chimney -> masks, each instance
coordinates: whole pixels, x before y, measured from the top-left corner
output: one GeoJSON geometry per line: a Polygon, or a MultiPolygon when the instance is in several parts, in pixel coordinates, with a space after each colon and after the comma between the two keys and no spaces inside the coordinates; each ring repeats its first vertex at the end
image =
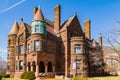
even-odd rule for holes
{"type": "Polygon", "coordinates": [[[34,9],[34,17],[38,9],[36,6],[34,9]]]}
{"type": "Polygon", "coordinates": [[[91,21],[90,20],[86,20],[84,23],[84,29],[85,37],[88,39],[92,38],[91,37],[91,26],[90,28],[91,21]]]}
{"type": "Polygon", "coordinates": [[[99,44],[101,48],[102,46],[102,35],[100,33],[99,38],[99,44]]]}
{"type": "Polygon", "coordinates": [[[61,9],[60,5],[57,5],[54,9],[54,28],[57,33],[59,32],[60,28],[60,16],[61,18],[60,13],[60,7],[61,9]]]}

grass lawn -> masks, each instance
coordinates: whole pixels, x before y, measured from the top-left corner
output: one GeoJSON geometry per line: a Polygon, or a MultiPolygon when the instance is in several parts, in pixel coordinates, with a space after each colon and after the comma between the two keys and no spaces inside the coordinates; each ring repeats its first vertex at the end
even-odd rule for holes
{"type": "Polygon", "coordinates": [[[89,80],[120,80],[120,76],[112,76],[108,77],[93,77],[87,79],[89,80]]]}
{"type": "MultiPolygon", "coordinates": [[[[53,78],[43,79],[41,80],[120,80],[120,76],[111,76],[109,77],[91,77],[85,78],[79,77],[72,79],[57,79],[53,78]]],[[[20,79],[8,78],[4,78],[1,80],[23,80],[25,79],[20,79]]]]}
{"type": "Polygon", "coordinates": [[[56,79],[50,78],[52,79],[42,79],[45,80],[120,80],[120,76],[112,76],[108,77],[93,77],[83,78],[79,77],[72,79],[56,79]]]}

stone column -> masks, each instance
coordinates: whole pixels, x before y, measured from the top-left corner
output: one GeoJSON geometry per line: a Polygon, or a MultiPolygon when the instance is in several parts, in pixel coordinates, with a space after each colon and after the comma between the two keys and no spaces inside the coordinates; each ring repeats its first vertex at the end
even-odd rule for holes
{"type": "Polygon", "coordinates": [[[28,69],[28,65],[27,67],[27,71],[30,71],[28,69]]]}
{"type": "Polygon", "coordinates": [[[31,71],[33,71],[33,64],[31,67],[31,71]]]}
{"type": "Polygon", "coordinates": [[[53,72],[55,72],[55,66],[53,66],[53,72]]]}
{"type": "Polygon", "coordinates": [[[48,71],[47,64],[45,66],[45,73],[47,74],[48,71]]]}
{"type": "Polygon", "coordinates": [[[36,68],[36,77],[40,76],[39,75],[39,65],[37,63],[36,68]]]}

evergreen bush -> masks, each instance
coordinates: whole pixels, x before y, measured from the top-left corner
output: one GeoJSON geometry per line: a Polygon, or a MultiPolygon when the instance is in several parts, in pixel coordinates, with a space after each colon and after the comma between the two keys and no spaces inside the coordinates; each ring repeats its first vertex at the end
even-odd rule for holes
{"type": "Polygon", "coordinates": [[[29,71],[27,72],[21,73],[23,74],[19,77],[22,79],[27,79],[31,80],[35,79],[35,73],[33,71],[29,71]]]}

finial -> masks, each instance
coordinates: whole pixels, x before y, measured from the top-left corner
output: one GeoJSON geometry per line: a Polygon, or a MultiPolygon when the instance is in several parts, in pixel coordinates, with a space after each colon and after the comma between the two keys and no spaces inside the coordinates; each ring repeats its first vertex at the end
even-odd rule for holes
{"type": "Polygon", "coordinates": [[[76,12],[74,12],[74,16],[76,16],[76,12]]]}
{"type": "Polygon", "coordinates": [[[40,5],[38,5],[38,9],[40,9],[40,5]]]}
{"type": "Polygon", "coordinates": [[[99,36],[102,37],[102,35],[103,34],[99,33],[99,36]]]}
{"type": "Polygon", "coordinates": [[[17,22],[16,18],[15,21],[16,22],[17,22]]]}
{"type": "Polygon", "coordinates": [[[23,21],[23,18],[21,18],[21,21],[23,21]]]}

